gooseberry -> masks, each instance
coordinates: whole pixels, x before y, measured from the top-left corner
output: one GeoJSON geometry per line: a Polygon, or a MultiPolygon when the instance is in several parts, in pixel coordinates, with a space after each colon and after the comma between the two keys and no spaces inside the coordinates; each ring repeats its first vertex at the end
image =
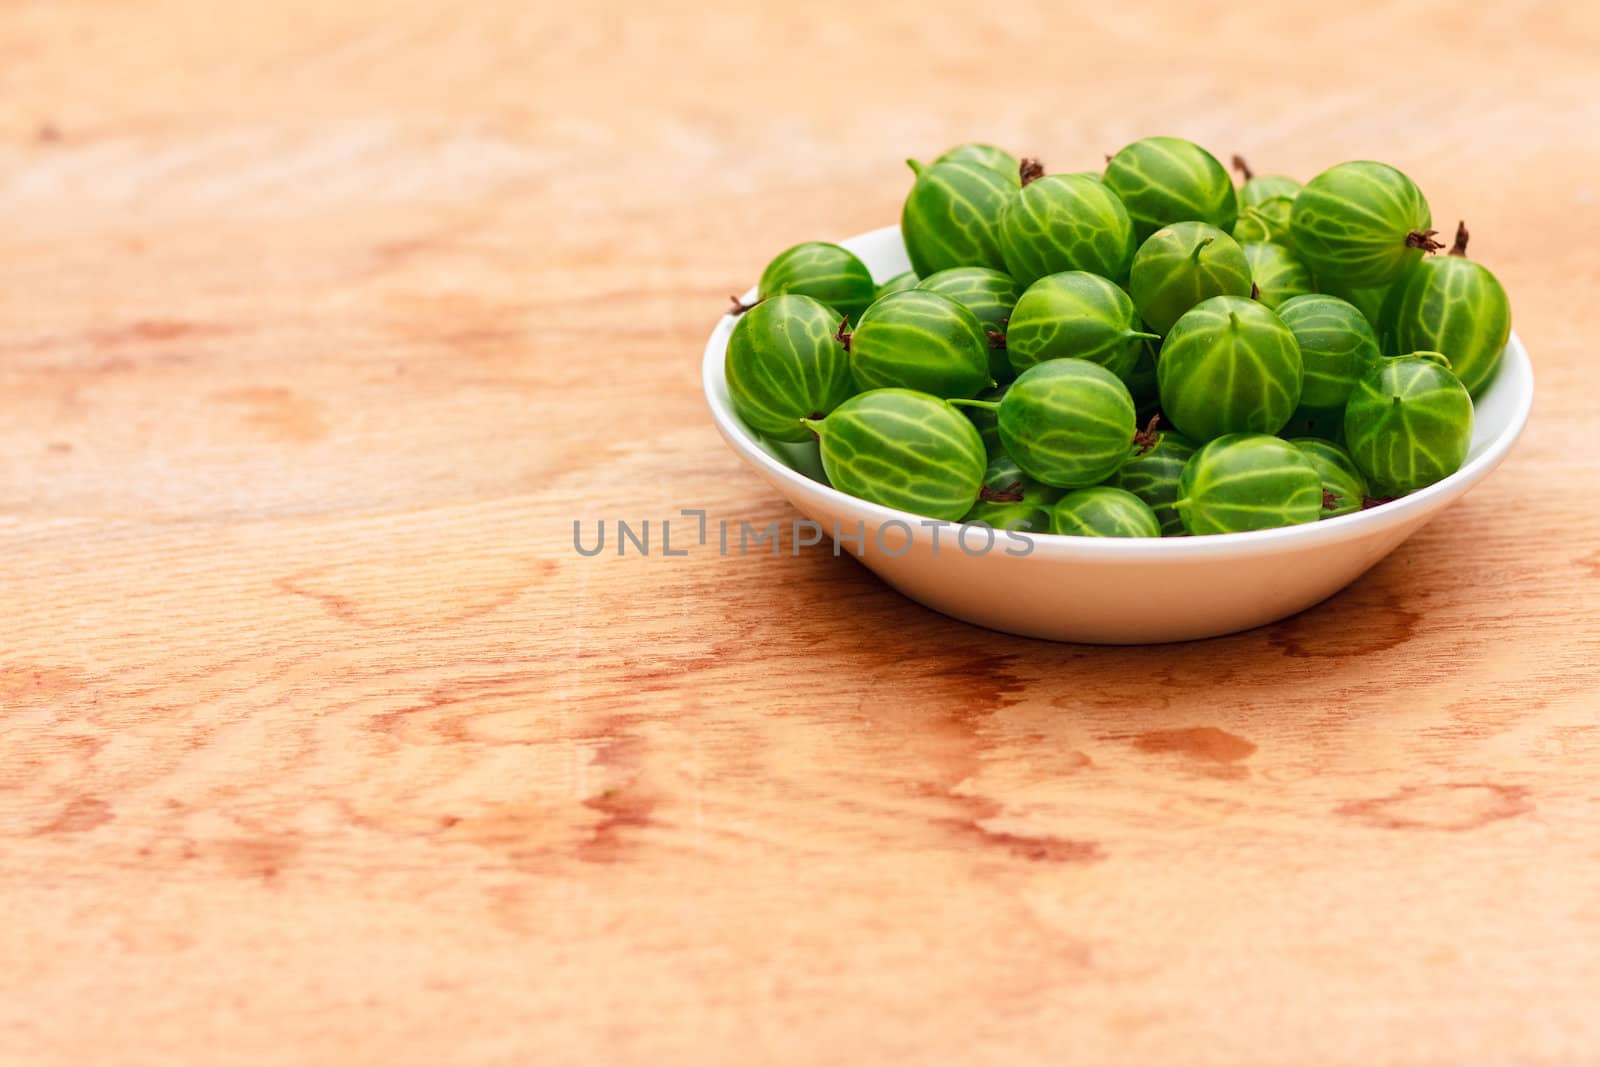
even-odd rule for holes
{"type": "Polygon", "coordinates": [[[907,389],[887,388],[856,394],[822,419],[805,421],[818,434],[822,466],[833,488],[883,506],[954,522],[966,514],[977,500],[985,467],[985,456],[978,432],[964,415],[939,397],[907,389]]]}
{"type": "Polygon", "coordinates": [[[1076,490],[1065,495],[1050,508],[1050,533],[1061,535],[1109,537],[1160,537],[1161,532],[1157,517],[1149,506],[1137,496],[1126,490],[1103,485],[1076,490]]]}
{"type": "Polygon", "coordinates": [[[1251,267],[1239,245],[1222,230],[1203,222],[1178,222],[1158,229],[1141,245],[1134,258],[1130,274],[1129,293],[1141,319],[1160,335],[1168,332],[1184,312],[1210,297],[1225,295],[1248,297],[1251,291],[1251,267]]]}
{"type": "Polygon", "coordinates": [[[1369,161],[1351,161],[1331,167],[1309,181],[1295,198],[1291,219],[1291,241],[1298,258],[1320,278],[1348,288],[1374,287],[1392,282],[1426,252],[1444,247],[1434,240],[1429,207],[1420,190],[1406,175],[1386,164],[1369,161]]]}
{"type": "Polygon", "coordinates": [[[1201,443],[1232,432],[1274,433],[1282,427],[1298,405],[1301,392],[1302,361],[1294,335],[1275,313],[1256,301],[1230,296],[1210,298],[1184,314],[1165,339],[1156,366],[1163,412],[1178,430],[1201,443]]]}
{"type": "Polygon", "coordinates": [[[1321,517],[1321,480],[1311,460],[1295,446],[1275,436],[1248,433],[1224,435],[1204,444],[1187,463],[1179,482],[1179,496],[1174,505],[1189,534],[1219,534],[1271,528],[1315,521],[1321,517]]]}
{"type": "Polygon", "coordinates": [[[973,313],[949,298],[927,290],[909,289],[887,295],[871,306],[853,332],[840,334],[849,352],[855,381],[862,390],[896,387],[911,389],[944,397],[971,397],[994,384],[989,371],[988,340],[973,313]]]}
{"type": "Polygon", "coordinates": [[[1132,300],[1119,286],[1101,276],[1082,271],[1067,271],[1042,277],[1029,286],[1016,303],[1005,332],[1005,341],[1011,365],[1018,373],[1047,360],[1070,357],[1100,364],[1122,379],[1131,376],[1145,340],[1156,336],[1140,329],[1132,300]]]}

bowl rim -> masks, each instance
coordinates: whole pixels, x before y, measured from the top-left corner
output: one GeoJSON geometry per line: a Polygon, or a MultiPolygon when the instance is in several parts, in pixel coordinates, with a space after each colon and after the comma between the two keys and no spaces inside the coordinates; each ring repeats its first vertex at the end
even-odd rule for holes
{"type": "MultiPolygon", "coordinates": [[[[1531,411],[1533,392],[1532,367],[1525,348],[1513,330],[1491,389],[1511,388],[1516,401],[1510,420],[1477,456],[1440,481],[1376,508],[1292,526],[1244,532],[1153,538],[1106,538],[1026,532],[1034,547],[1028,558],[1054,555],[1149,562],[1203,559],[1237,555],[1241,551],[1270,553],[1304,549],[1380,533],[1421,519],[1484,478],[1503,460],[1523,432],[1531,411]]],[[[708,406],[719,431],[738,455],[775,483],[798,492],[817,494],[840,510],[857,514],[872,528],[897,520],[915,531],[921,523],[941,521],[858,498],[802,474],[770,455],[733,411],[724,374],[725,350],[735,317],[731,311],[719,318],[705,346],[702,368],[702,384],[708,406]]],[[[898,233],[898,226],[888,226],[839,241],[845,246],[898,233]]],[[[752,287],[739,297],[744,304],[755,300],[757,291],[752,287]]],[[[952,519],[946,526],[961,525],[952,519]]]]}

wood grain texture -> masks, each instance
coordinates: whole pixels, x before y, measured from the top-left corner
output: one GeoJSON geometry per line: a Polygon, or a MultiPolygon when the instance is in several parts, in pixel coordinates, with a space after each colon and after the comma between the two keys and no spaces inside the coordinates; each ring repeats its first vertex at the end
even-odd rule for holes
{"type": "Polygon", "coordinates": [[[0,576],[0,1061],[7,1063],[1572,1063],[1600,1061],[1600,536],[1595,293],[1600,286],[1600,31],[1593,4],[1097,4],[703,4],[692,14],[640,4],[113,3],[51,0],[0,12],[0,576]],[[983,136],[1070,170],[1156,131],[1176,133],[1300,176],[1352,156],[1401,164],[1507,285],[1539,382],[1529,433],[1499,473],[1338,598],[1278,626],[1195,645],[1135,650],[1058,646],[982,632],[920,610],[823,548],[788,556],[578,557],[571,521],[663,519],[686,507],[760,524],[792,513],[717,440],[698,390],[699,351],[724,302],[785,245],[892,222],[908,179],[900,158],[983,136]]]}

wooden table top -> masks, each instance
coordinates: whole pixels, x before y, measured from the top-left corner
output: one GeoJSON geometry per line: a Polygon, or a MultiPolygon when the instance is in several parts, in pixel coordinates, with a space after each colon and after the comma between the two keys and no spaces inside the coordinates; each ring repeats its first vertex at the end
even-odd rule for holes
{"type": "Polygon", "coordinates": [[[696,16],[623,3],[324,3],[11,4],[0,24],[0,534],[6,614],[0,644],[0,1063],[1568,1063],[1600,1061],[1600,533],[1595,295],[1600,282],[1600,28],[1593,5],[1231,3],[989,6],[705,3],[696,16]],[[1405,168],[1508,286],[1539,384],[1529,431],[1500,472],[1348,590],[1300,618],[1189,646],[1112,649],[1051,645],[980,631],[922,610],[823,547],[790,556],[578,557],[571,522],[661,520],[686,507],[761,525],[793,514],[715,435],[698,386],[700,348],[725,303],[780,247],[892,223],[909,178],[901,160],[979,136],[1080,170],[1132,138],[1161,131],[1303,177],[1341,158],[1381,157],[1405,168]]]}

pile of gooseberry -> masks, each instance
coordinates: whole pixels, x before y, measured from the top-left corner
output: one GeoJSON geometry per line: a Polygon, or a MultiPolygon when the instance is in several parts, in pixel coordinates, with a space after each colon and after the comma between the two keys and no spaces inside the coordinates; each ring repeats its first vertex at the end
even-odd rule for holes
{"type": "Polygon", "coordinates": [[[1098,172],[1046,174],[1042,165],[986,144],[962,144],[914,171],[900,225],[911,270],[883,280],[836,243],[809,242],[787,249],[766,265],[754,304],[736,303],[724,367],[734,410],[750,429],[775,442],[818,443],[822,470],[833,487],[869,501],[937,519],[1067,535],[1141,537],[1219,534],[1286,526],[1346,515],[1427,487],[1461,467],[1472,439],[1474,403],[1496,374],[1510,331],[1510,303],[1493,273],[1467,258],[1465,224],[1444,256],[1425,197],[1404,173],[1376,161],[1341,162],[1306,182],[1255,174],[1235,155],[1243,185],[1208,151],[1187,140],[1153,136],[1127,145],[1098,172]]]}

